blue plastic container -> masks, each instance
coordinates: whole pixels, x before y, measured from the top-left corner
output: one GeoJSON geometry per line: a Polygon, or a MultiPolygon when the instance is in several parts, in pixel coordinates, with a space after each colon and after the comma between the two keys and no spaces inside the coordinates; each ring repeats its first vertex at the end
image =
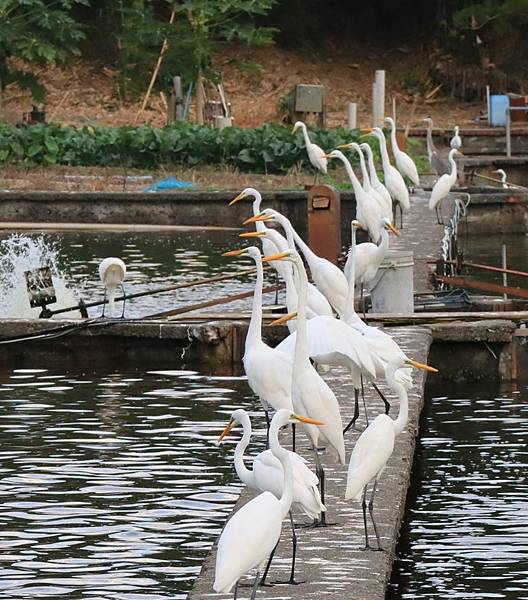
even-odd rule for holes
{"type": "Polygon", "coordinates": [[[509,106],[509,97],[506,95],[490,95],[490,105],[489,109],[490,113],[489,118],[489,122],[490,126],[495,127],[506,127],[506,111],[509,106]]]}

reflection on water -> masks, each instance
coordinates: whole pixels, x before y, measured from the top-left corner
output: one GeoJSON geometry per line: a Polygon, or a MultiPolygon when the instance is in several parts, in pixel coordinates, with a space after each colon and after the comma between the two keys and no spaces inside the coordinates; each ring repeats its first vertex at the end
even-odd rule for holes
{"type": "Polygon", "coordinates": [[[7,598],[54,597],[130,599],[185,598],[206,554],[219,533],[237,495],[239,485],[230,460],[231,446],[218,448],[215,443],[232,410],[240,405],[250,410],[255,405],[243,380],[233,377],[208,378],[191,371],[173,371],[74,377],[43,370],[18,370],[0,377],[0,474],[0,596],[7,598]]]}
{"type": "MultiPolygon", "coordinates": [[[[57,252],[57,262],[65,280],[86,302],[102,300],[103,292],[98,273],[98,266],[102,259],[108,256],[122,257],[128,268],[125,283],[127,293],[134,293],[193,280],[248,269],[254,266],[253,261],[246,259],[229,259],[222,256],[222,252],[248,244],[242,243],[235,231],[195,231],[148,232],[70,232],[46,233],[43,238],[50,240],[57,252]]],[[[222,281],[198,287],[186,288],[163,294],[134,299],[127,303],[126,312],[128,317],[144,316],[188,304],[193,304],[225,295],[251,290],[254,284],[253,275],[248,275],[237,279],[222,281]]],[[[251,298],[207,309],[208,311],[234,309],[249,305],[251,298]]],[[[101,312],[101,306],[89,310],[90,316],[98,316],[101,312]]],[[[30,233],[23,236],[39,238],[44,234],[30,233]]],[[[0,240],[10,234],[0,234],[0,240]]],[[[271,302],[274,297],[268,296],[271,302]]]]}
{"type": "Polygon", "coordinates": [[[528,390],[494,390],[489,387],[465,384],[452,387],[428,399],[422,418],[421,433],[414,464],[412,487],[408,497],[408,509],[404,523],[388,598],[395,600],[402,598],[454,598],[480,600],[491,598],[519,599],[528,597],[528,482],[527,478],[528,390]]]}

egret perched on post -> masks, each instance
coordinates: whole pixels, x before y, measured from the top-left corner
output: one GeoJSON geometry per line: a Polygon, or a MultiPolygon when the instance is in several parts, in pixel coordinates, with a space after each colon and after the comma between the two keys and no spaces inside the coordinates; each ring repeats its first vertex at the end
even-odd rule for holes
{"type": "MultiPolygon", "coordinates": [[[[120,258],[112,257],[107,257],[99,264],[99,275],[104,287],[104,302],[108,294],[109,317],[112,318],[115,316],[115,297],[117,293],[117,289],[121,288],[123,295],[123,305],[121,317],[124,318],[125,304],[125,293],[123,284],[126,274],[126,265],[120,258]]],[[[105,310],[105,304],[103,304],[103,311],[102,316],[104,316],[105,310]]]]}
{"type": "Polygon", "coordinates": [[[457,166],[453,156],[459,152],[455,149],[451,149],[448,158],[451,168],[451,173],[442,175],[433,187],[429,201],[429,209],[437,211],[436,212],[438,223],[441,223],[439,211],[439,207],[441,200],[447,196],[451,189],[455,185],[457,178],[457,166]]]}
{"type": "Polygon", "coordinates": [[[386,117],[385,122],[389,123],[391,130],[391,143],[392,151],[396,164],[397,168],[402,175],[408,177],[416,187],[419,185],[419,177],[416,165],[409,155],[400,149],[397,142],[396,133],[396,126],[394,120],[390,117],[386,117]]]}
{"type": "Polygon", "coordinates": [[[461,146],[462,146],[462,142],[461,138],[459,134],[459,127],[455,125],[454,130],[454,136],[451,138],[450,143],[450,147],[453,149],[460,150],[461,146]]]}
{"type": "Polygon", "coordinates": [[[289,452],[280,445],[278,435],[280,428],[289,423],[302,423],[320,427],[322,422],[296,414],[289,410],[284,409],[277,412],[272,421],[269,434],[270,451],[281,463],[284,474],[284,485],[280,499],[268,491],[262,493],[239,509],[226,524],[219,539],[216,559],[215,580],[212,588],[217,592],[228,593],[244,574],[256,567],[257,574],[253,585],[251,599],[255,598],[258,584],[260,580],[260,570],[279,541],[284,518],[288,515],[293,500],[294,482],[292,463],[289,452]]]}
{"type": "Polygon", "coordinates": [[[438,372],[434,368],[410,359],[398,359],[389,363],[386,368],[386,380],[390,388],[398,395],[400,403],[399,413],[396,420],[385,414],[378,415],[360,435],[352,452],[349,464],[345,497],[347,499],[362,500],[363,518],[364,523],[366,548],[370,548],[368,537],[367,520],[366,512],[367,508],[366,498],[368,484],[374,479],[374,483],[368,507],[378,545],[378,550],[383,550],[373,512],[374,499],[377,485],[390,457],[393,453],[396,436],[405,430],[408,419],[408,397],[406,385],[396,379],[396,371],[407,366],[411,366],[432,372],[438,372]]]}
{"type": "MultiPolygon", "coordinates": [[[[238,477],[246,486],[259,492],[269,491],[279,499],[282,495],[284,490],[284,472],[281,462],[276,458],[271,450],[260,452],[253,460],[253,467],[251,471],[244,465],[244,453],[250,441],[252,431],[250,417],[244,409],[237,409],[232,414],[229,422],[219,438],[219,443],[228,435],[236,424],[240,423],[243,428],[243,435],[236,447],[234,457],[234,462],[238,477]]],[[[293,473],[293,492],[292,509],[298,509],[314,520],[326,509],[322,503],[319,491],[317,487],[318,481],[317,476],[311,471],[302,457],[295,453],[288,451],[293,473]]],[[[297,540],[291,509],[289,514],[292,531],[293,557],[289,583],[295,583],[294,577],[297,540]]],[[[262,578],[264,583],[271,561],[272,555],[262,578]]]]}
{"type": "Polygon", "coordinates": [[[446,156],[440,153],[436,148],[434,144],[432,135],[433,125],[433,120],[429,117],[422,119],[428,123],[427,132],[427,151],[430,165],[433,170],[439,176],[449,173],[449,164],[446,156]]]}
{"type": "Polygon", "coordinates": [[[309,138],[306,125],[301,121],[297,121],[294,126],[292,132],[293,135],[298,129],[302,130],[306,148],[310,162],[316,170],[316,182],[319,172],[325,174],[327,173],[327,160],[325,156],[325,152],[317,145],[311,142],[309,138]]]}

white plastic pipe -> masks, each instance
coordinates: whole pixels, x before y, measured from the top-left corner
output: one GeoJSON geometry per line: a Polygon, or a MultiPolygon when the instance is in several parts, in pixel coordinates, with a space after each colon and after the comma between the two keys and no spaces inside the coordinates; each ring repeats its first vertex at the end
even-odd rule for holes
{"type": "Polygon", "coordinates": [[[353,130],[357,128],[357,103],[349,103],[348,106],[348,128],[349,130],[353,130]]]}

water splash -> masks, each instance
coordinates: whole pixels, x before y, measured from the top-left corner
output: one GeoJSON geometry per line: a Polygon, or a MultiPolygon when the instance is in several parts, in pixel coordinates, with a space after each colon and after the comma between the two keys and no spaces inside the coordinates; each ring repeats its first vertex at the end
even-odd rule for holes
{"type": "MultiPolygon", "coordinates": [[[[43,236],[31,237],[20,234],[14,234],[0,242],[0,318],[38,318],[41,308],[31,308],[24,275],[25,271],[32,270],[48,265],[51,267],[53,284],[56,292],[57,302],[49,306],[53,310],[74,305],[78,302],[75,292],[69,288],[58,264],[59,248],[43,236]]],[[[79,311],[73,311],[59,315],[63,318],[79,318],[79,311]]]]}

